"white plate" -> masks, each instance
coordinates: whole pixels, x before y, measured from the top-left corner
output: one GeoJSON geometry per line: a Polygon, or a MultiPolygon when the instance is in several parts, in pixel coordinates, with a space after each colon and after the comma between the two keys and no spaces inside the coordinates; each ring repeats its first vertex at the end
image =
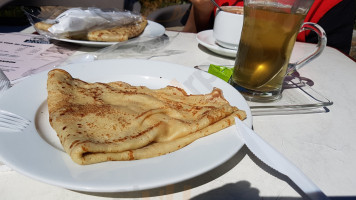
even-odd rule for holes
{"type": "MultiPolygon", "coordinates": [[[[30,177],[43,182],[73,190],[96,192],[112,192],[133,191],[153,188],[176,183],[199,175],[216,167],[232,157],[243,145],[233,126],[198,140],[178,151],[154,158],[132,161],[114,161],[82,166],[74,163],[68,155],[63,151],[55,132],[50,126],[48,121],[47,94],[46,88],[47,72],[43,72],[24,80],[7,91],[0,100],[0,108],[16,113],[32,121],[30,126],[20,133],[0,130],[0,160],[16,171],[30,177]]],[[[232,87],[220,79],[205,72],[191,68],[169,63],[130,59],[122,60],[105,60],[73,65],[63,68],[75,77],[90,82],[99,82],[124,81],[134,85],[144,85],[150,88],[161,88],[177,81],[192,93],[210,93],[213,87],[217,87],[223,90],[225,98],[233,105],[247,112],[247,118],[244,122],[251,127],[252,123],[251,113],[248,105],[242,96],[232,87]]]]}
{"type": "MultiPolygon", "coordinates": [[[[148,20],[148,23],[143,33],[139,36],[136,38],[153,38],[161,36],[165,33],[165,29],[161,24],[148,20]]],[[[53,38],[53,39],[66,42],[78,44],[83,46],[96,47],[104,47],[112,45],[118,43],[116,42],[99,42],[93,41],[77,40],[65,39],[53,38]]],[[[134,40],[135,38],[128,40],[134,40]]]]}
{"type": "Polygon", "coordinates": [[[198,43],[207,48],[213,52],[218,54],[221,55],[235,58],[237,53],[237,50],[229,49],[222,47],[217,44],[215,39],[213,36],[213,30],[204,30],[206,31],[199,32],[196,37],[198,43]]]}

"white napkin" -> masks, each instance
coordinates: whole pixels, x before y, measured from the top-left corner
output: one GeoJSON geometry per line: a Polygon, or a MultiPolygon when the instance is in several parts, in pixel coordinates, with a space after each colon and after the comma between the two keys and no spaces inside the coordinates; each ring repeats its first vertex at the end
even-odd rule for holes
{"type": "Polygon", "coordinates": [[[52,26],[48,29],[50,33],[57,34],[61,34],[69,32],[84,31],[100,25],[100,26],[107,25],[112,26],[113,24],[118,25],[130,23],[137,19],[138,15],[134,15],[129,12],[104,12],[97,8],[91,8],[84,10],[80,8],[72,8],[59,15],[55,20],[57,23],[52,26]]]}

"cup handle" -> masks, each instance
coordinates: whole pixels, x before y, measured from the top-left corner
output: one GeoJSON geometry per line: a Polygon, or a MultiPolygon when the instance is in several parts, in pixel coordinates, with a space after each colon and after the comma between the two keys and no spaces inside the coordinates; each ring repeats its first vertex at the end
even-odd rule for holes
{"type": "Polygon", "coordinates": [[[318,42],[316,46],[316,50],[311,54],[303,59],[297,62],[293,63],[289,63],[287,74],[290,74],[296,70],[300,69],[302,67],[309,62],[319,56],[324,49],[326,45],[327,41],[326,33],[322,27],[315,23],[309,22],[305,22],[304,24],[303,22],[300,32],[301,32],[309,30],[313,31],[317,34],[318,38],[318,42]]]}

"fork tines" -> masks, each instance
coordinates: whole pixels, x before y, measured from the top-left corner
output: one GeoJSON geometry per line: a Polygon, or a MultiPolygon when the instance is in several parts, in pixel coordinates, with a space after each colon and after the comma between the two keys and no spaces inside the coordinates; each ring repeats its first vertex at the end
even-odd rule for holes
{"type": "Polygon", "coordinates": [[[31,121],[24,118],[20,116],[10,112],[2,110],[0,110],[0,127],[3,128],[10,129],[16,131],[21,131],[25,129],[30,123],[31,121]]]}

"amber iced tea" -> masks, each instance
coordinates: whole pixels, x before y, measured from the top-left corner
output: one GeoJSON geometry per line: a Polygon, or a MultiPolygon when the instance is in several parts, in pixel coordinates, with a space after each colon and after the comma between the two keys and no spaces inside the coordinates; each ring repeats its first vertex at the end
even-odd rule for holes
{"type": "Polygon", "coordinates": [[[287,69],[290,56],[292,50],[298,33],[304,18],[305,18],[305,14],[293,14],[279,10],[278,11],[274,10],[268,6],[252,5],[244,6],[245,20],[235,64],[235,69],[232,78],[232,85],[236,84],[244,88],[254,91],[262,92],[279,91],[287,69]]]}

